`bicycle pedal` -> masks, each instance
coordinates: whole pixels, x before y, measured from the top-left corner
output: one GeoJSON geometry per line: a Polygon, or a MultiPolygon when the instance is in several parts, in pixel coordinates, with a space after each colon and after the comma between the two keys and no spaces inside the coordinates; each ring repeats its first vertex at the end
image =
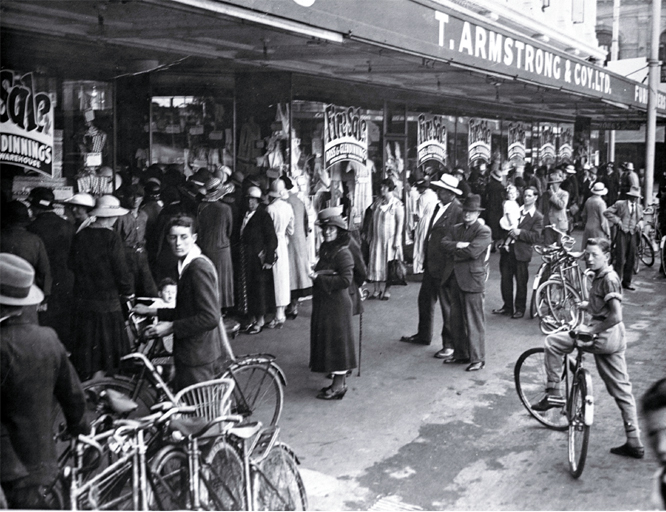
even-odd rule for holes
{"type": "Polygon", "coordinates": [[[564,407],[566,404],[566,400],[564,397],[556,396],[548,396],[547,400],[549,404],[550,404],[557,407],[564,407]]]}

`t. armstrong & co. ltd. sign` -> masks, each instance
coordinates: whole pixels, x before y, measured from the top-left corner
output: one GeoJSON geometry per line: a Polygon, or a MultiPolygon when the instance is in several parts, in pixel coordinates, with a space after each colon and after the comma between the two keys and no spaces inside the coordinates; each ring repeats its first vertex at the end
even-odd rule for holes
{"type": "Polygon", "coordinates": [[[354,161],[366,165],[368,150],[368,130],[367,121],[362,118],[360,107],[340,107],[328,104],[325,108],[324,152],[325,166],[328,167],[334,164],[345,161],[354,161]]]}
{"type": "Polygon", "coordinates": [[[417,165],[421,165],[428,161],[433,160],[445,165],[447,157],[447,130],[443,116],[420,114],[418,118],[417,151],[417,165]]]}
{"type": "Polygon", "coordinates": [[[53,173],[53,150],[54,110],[48,92],[36,91],[32,73],[21,75],[11,70],[0,70],[0,163],[15,164],[51,177],[53,173]]]}

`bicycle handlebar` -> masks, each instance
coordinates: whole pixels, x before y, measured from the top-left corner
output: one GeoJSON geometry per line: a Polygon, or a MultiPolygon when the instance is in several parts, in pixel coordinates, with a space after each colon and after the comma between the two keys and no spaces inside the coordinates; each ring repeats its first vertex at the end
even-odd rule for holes
{"type": "Polygon", "coordinates": [[[140,360],[145,367],[149,370],[155,381],[157,386],[164,392],[169,400],[175,403],[176,399],[175,396],[168,387],[153,364],[145,354],[138,352],[134,352],[121,357],[121,361],[125,361],[133,359],[140,360]]]}

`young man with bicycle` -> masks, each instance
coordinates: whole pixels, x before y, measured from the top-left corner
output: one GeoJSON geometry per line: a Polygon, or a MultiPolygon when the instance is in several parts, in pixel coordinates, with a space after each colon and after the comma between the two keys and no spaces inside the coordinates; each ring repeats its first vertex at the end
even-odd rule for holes
{"type": "MultiPolygon", "coordinates": [[[[616,401],[622,413],[627,439],[626,443],[618,447],[610,448],[613,454],[640,459],[644,457],[644,448],[641,442],[637,418],[636,406],[626,366],[625,355],[626,346],[625,329],[622,319],[622,291],[620,279],[609,263],[610,255],[610,242],[603,238],[590,238],[585,248],[586,264],[595,274],[589,296],[589,301],[579,305],[592,316],[592,322],[588,325],[580,325],[578,331],[597,335],[597,339],[588,345],[578,341],[579,346],[584,346],[585,351],[594,354],[598,371],[610,394],[616,401]]],[[[548,380],[545,396],[537,403],[531,406],[534,411],[546,411],[555,407],[561,407],[563,399],[559,394],[560,380],[564,356],[574,351],[575,343],[567,331],[548,335],[545,341],[545,368],[548,380]]]]}

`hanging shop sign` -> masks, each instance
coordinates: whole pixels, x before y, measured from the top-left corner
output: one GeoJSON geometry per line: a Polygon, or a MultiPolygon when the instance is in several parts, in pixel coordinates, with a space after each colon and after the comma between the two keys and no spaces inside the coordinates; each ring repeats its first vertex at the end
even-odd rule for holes
{"type": "Polygon", "coordinates": [[[419,114],[418,119],[417,150],[417,165],[419,166],[428,161],[434,160],[445,166],[447,157],[447,128],[444,121],[444,117],[439,115],[433,115],[419,114]]]}
{"type": "Polygon", "coordinates": [[[538,148],[539,162],[540,165],[554,165],[556,158],[556,134],[553,125],[546,123],[541,123],[539,126],[539,144],[538,148]]]}
{"type": "MultiPolygon", "coordinates": [[[[432,66],[442,62],[451,62],[466,65],[479,71],[490,70],[495,74],[582,94],[589,97],[603,98],[632,106],[647,107],[648,90],[646,86],[549,46],[527,35],[519,34],[500,24],[482,21],[434,0],[402,0],[398,13],[395,0],[356,1],[342,0],[298,0],[225,0],[242,8],[302,23],[331,32],[331,37],[338,35],[408,52],[422,57],[425,64],[432,66]]],[[[658,93],[658,109],[666,111],[666,95],[658,93]]]]}
{"type": "Polygon", "coordinates": [[[0,163],[13,164],[49,176],[53,176],[54,124],[54,107],[48,92],[36,91],[32,72],[22,75],[11,70],[0,70],[0,163]]]}
{"type": "Polygon", "coordinates": [[[507,156],[512,165],[517,168],[524,167],[526,154],[526,125],[519,122],[510,122],[508,129],[508,145],[507,156]]]}
{"type": "Polygon", "coordinates": [[[492,130],[487,120],[470,118],[469,122],[468,141],[468,156],[470,167],[483,163],[489,164],[491,159],[491,152],[492,130]]]}
{"type": "Polygon", "coordinates": [[[558,144],[557,160],[561,163],[571,163],[573,159],[573,125],[559,125],[558,144]]]}
{"type": "Polygon", "coordinates": [[[362,118],[361,109],[357,107],[340,107],[333,105],[326,105],[324,115],[325,122],[324,139],[324,158],[326,167],[344,161],[353,161],[366,165],[368,150],[368,130],[367,121],[362,118]]]}

